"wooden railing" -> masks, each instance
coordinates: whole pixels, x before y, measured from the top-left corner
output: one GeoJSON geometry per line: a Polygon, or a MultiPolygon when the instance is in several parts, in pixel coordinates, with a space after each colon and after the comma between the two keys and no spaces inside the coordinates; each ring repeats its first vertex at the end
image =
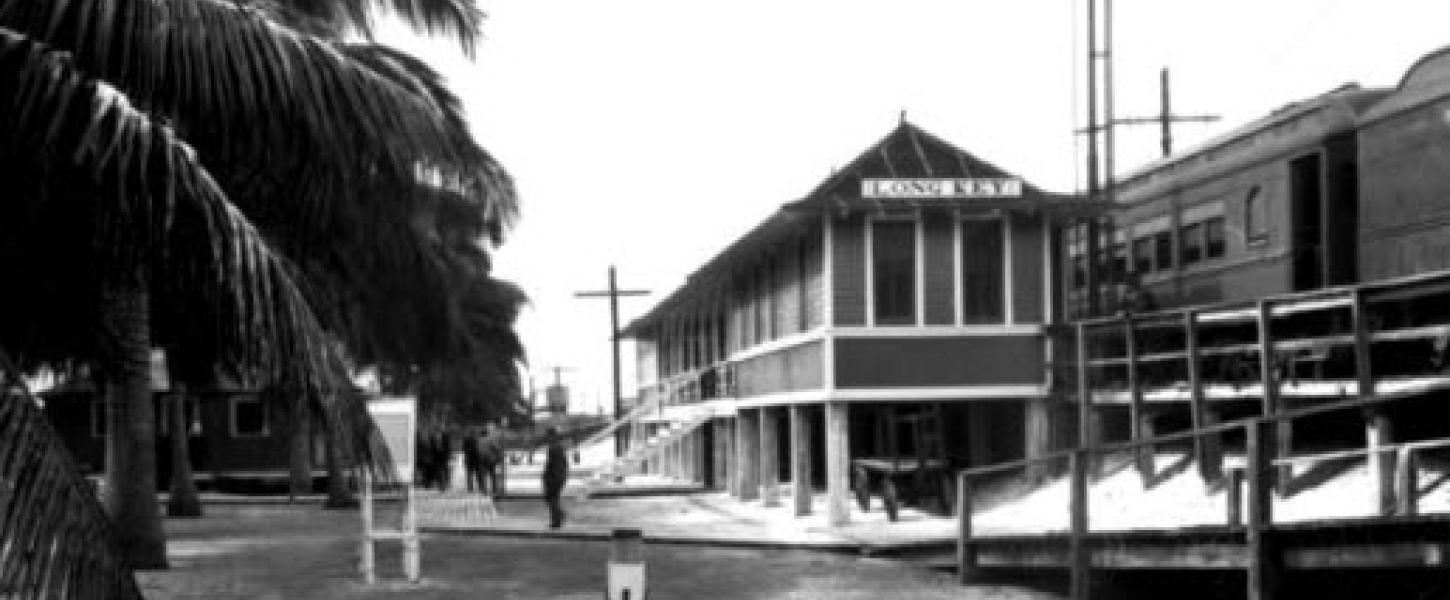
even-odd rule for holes
{"type": "Polygon", "coordinates": [[[1450,447],[1450,438],[1433,437],[1396,443],[1389,439],[1387,405],[1450,389],[1450,309],[1450,272],[1446,271],[1377,283],[1139,314],[1125,313],[1073,323],[1079,446],[1031,458],[964,470],[957,475],[959,573],[965,582],[979,572],[972,513],[975,480],[1020,470],[1050,471],[1051,466],[1066,461],[1069,486],[1067,537],[1072,599],[1087,598],[1090,572],[1089,481],[1107,455],[1128,453],[1145,478],[1153,475],[1155,448],[1173,444],[1192,444],[1191,456],[1204,480],[1226,480],[1229,491],[1222,525],[1243,532],[1248,569],[1248,598],[1271,598],[1275,589],[1281,563],[1266,534],[1274,527],[1273,502],[1275,491],[1286,493],[1294,466],[1366,457],[1378,509],[1366,519],[1418,514],[1418,457],[1425,452],[1450,447]],[[1366,418],[1364,446],[1312,454],[1293,454],[1293,422],[1335,411],[1358,411],[1366,418]],[[1127,405],[1130,419],[1128,440],[1105,441],[1095,421],[1098,406],[1127,405]],[[1164,435],[1153,430],[1149,408],[1187,401],[1189,428],[1164,435]],[[1220,423],[1218,403],[1232,399],[1258,401],[1258,410],[1242,418],[1220,423]],[[1244,464],[1224,468],[1224,435],[1242,432],[1244,464]],[[1285,397],[1310,398],[1312,405],[1291,408],[1285,397]],[[1298,369],[1307,365],[1313,370],[1300,383],[1298,369]]]}

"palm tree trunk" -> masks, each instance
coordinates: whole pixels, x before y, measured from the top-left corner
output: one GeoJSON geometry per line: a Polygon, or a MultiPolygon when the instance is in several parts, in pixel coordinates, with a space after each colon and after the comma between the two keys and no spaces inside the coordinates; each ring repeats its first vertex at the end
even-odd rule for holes
{"type": "Polygon", "coordinates": [[[143,274],[138,270],[128,273],[116,273],[106,278],[101,291],[101,327],[99,343],[103,353],[101,369],[103,385],[112,403],[107,462],[105,508],[113,523],[126,566],[137,569],[158,569],[167,567],[166,549],[157,500],[156,459],[156,421],[150,374],[151,341],[148,286],[143,274]]]}
{"type": "Polygon", "coordinates": [[[184,384],[173,381],[174,392],[170,410],[171,448],[172,462],[170,492],[167,508],[167,515],[171,517],[200,517],[203,513],[193,473],[189,448],[190,433],[186,410],[188,397],[184,384]]]}
{"type": "Polygon", "coordinates": [[[327,498],[324,504],[324,508],[339,509],[348,509],[357,507],[359,503],[348,484],[342,462],[341,452],[330,427],[323,427],[323,434],[326,451],[327,486],[327,498]]]}
{"type": "Polygon", "coordinates": [[[300,401],[294,401],[291,406],[291,416],[289,424],[289,501],[294,499],[297,495],[310,493],[312,488],[311,441],[307,403],[300,401]]]}

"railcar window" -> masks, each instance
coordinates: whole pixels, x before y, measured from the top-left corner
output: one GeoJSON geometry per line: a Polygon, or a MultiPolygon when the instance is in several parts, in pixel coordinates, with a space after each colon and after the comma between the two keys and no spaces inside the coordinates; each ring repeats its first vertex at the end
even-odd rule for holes
{"type": "Polygon", "coordinates": [[[1203,223],[1193,223],[1182,227],[1180,232],[1181,254],[1181,265],[1189,265],[1202,261],[1204,253],[1203,223]]]}
{"type": "Polygon", "coordinates": [[[1174,262],[1174,247],[1172,233],[1171,231],[1162,231],[1154,234],[1154,242],[1156,258],[1156,268],[1160,270],[1172,269],[1174,262]]]}
{"type": "Polygon", "coordinates": [[[872,238],[872,257],[875,324],[880,325],[911,325],[916,323],[916,223],[912,221],[878,221],[873,223],[872,238]]]}
{"type": "Polygon", "coordinates": [[[1133,250],[1132,248],[1134,271],[1140,274],[1151,272],[1154,266],[1153,249],[1153,241],[1151,237],[1143,237],[1133,240],[1133,250]]]}
{"type": "Polygon", "coordinates": [[[1253,185],[1246,194],[1244,206],[1244,229],[1248,244],[1253,245],[1266,242],[1268,238],[1267,212],[1263,193],[1260,185],[1253,185]]]}
{"type": "Polygon", "coordinates": [[[1207,258],[1218,258],[1224,256],[1226,252],[1225,233],[1225,220],[1222,216],[1209,219],[1204,222],[1204,230],[1206,241],[1205,250],[1207,258]]]}

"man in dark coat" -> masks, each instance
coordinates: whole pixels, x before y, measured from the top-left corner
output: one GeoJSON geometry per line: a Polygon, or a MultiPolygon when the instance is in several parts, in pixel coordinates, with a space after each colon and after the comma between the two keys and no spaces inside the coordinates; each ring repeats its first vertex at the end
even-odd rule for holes
{"type": "Polygon", "coordinates": [[[542,475],[542,480],[545,500],[548,506],[550,515],[550,528],[558,528],[562,526],[565,516],[561,506],[561,494],[568,477],[568,461],[567,454],[562,438],[556,429],[551,427],[546,430],[544,436],[547,446],[546,458],[542,475]]]}

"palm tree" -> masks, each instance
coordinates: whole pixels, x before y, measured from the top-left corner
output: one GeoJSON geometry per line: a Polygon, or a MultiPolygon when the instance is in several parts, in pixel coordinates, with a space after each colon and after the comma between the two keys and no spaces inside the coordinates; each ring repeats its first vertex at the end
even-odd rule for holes
{"type": "MultiPolygon", "coordinates": [[[[17,324],[0,343],[30,361],[84,360],[95,364],[113,408],[106,508],[121,529],[122,547],[133,565],[152,567],[166,564],[154,494],[154,429],[148,372],[151,346],[181,347],[197,338],[207,340],[217,359],[253,380],[295,388],[327,418],[328,433],[352,446],[366,464],[378,464],[376,438],[356,397],[338,393],[337,361],[294,278],[297,269],[272,251],[275,243],[304,252],[333,242],[325,234],[352,226],[386,234],[414,214],[412,203],[353,201],[424,175],[490,206],[512,206],[512,189],[496,164],[472,142],[448,106],[439,105],[426,86],[381,66],[393,63],[335,41],[339,31],[366,31],[365,2],[297,1],[287,6],[205,0],[166,3],[156,0],[0,0],[0,35],[11,64],[0,87],[0,103],[12,117],[2,127],[0,182],[27,201],[0,208],[19,231],[3,245],[0,261],[33,278],[65,300],[53,303],[7,298],[2,312],[17,324]],[[303,192],[279,194],[299,181],[310,183],[303,192]],[[61,314],[83,315],[57,324],[61,314]]],[[[467,2],[395,0],[404,15],[427,29],[452,31],[469,47],[478,18],[467,2]]],[[[337,268],[365,278],[365,260],[337,268]]]]}

